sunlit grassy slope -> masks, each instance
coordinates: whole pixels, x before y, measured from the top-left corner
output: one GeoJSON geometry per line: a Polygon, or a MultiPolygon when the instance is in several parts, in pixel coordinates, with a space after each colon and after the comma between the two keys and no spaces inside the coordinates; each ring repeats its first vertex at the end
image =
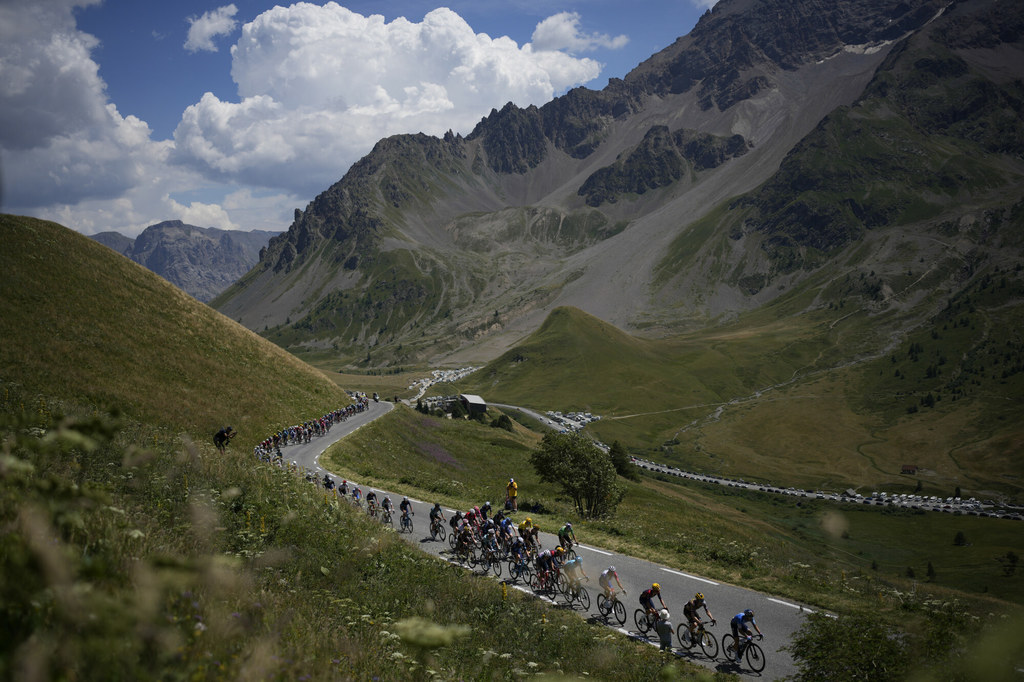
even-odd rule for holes
{"type": "Polygon", "coordinates": [[[0,526],[0,679],[190,680],[223,679],[510,679],[565,670],[599,679],[655,679],[666,664],[654,648],[596,630],[573,614],[551,609],[489,580],[471,578],[412,547],[286,470],[255,462],[246,449],[276,429],[344,404],[348,398],[335,383],[113,252],[53,223],[0,215],[0,526]],[[208,441],[213,428],[230,421],[242,433],[222,457],[208,441]],[[121,411],[119,419],[104,413],[107,408],[121,411]]]}
{"type": "Polygon", "coordinates": [[[7,215],[0,217],[0,282],[4,283],[0,306],[0,379],[54,398],[81,400],[100,408],[116,407],[139,420],[204,436],[229,423],[247,443],[264,438],[269,425],[284,426],[301,414],[349,402],[343,391],[319,372],[208,307],[142,267],[82,235],[49,222],[7,215]]]}
{"type": "Polygon", "coordinates": [[[795,315],[792,309],[807,303],[802,291],[772,307],[729,324],[661,341],[631,337],[576,309],[558,308],[534,335],[461,383],[460,390],[482,395],[486,400],[561,411],[586,410],[604,418],[588,427],[601,441],[619,440],[631,450],[685,468],[803,487],[913,489],[920,480],[926,493],[950,496],[958,486],[966,496],[1020,498],[1024,485],[1024,353],[1022,285],[1019,271],[996,273],[955,296],[927,322],[883,336],[895,323],[861,309],[841,310],[823,306],[795,315]],[[917,477],[900,474],[904,463],[921,467],[917,477]]]}

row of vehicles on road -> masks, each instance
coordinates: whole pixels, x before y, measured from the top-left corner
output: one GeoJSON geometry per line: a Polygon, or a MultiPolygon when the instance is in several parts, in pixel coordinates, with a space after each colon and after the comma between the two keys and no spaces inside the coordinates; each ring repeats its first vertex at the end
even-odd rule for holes
{"type": "Polygon", "coordinates": [[[748,482],[742,479],[713,476],[687,471],[633,456],[633,463],[643,469],[689,479],[762,492],[856,504],[901,507],[918,510],[941,512],[957,515],[968,515],[1024,521],[1024,508],[1004,506],[1000,507],[993,500],[979,501],[974,498],[964,499],[957,497],[944,498],[911,494],[892,494],[874,491],[869,497],[852,490],[848,490],[840,493],[817,490],[775,486],[759,483],[748,482]]]}

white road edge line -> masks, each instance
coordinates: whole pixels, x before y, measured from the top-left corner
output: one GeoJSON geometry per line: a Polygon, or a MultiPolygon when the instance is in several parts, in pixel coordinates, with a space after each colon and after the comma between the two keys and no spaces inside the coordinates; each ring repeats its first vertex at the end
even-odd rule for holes
{"type": "Polygon", "coordinates": [[[672,574],[688,578],[706,583],[718,587],[719,583],[703,578],[670,569],[665,568],[661,568],[661,570],[672,574]]]}
{"type": "Polygon", "coordinates": [[[799,605],[776,599],[768,597],[767,600],[771,602],[786,606],[800,610],[809,613],[814,613],[814,611],[808,608],[799,605]]]}
{"type": "Polygon", "coordinates": [[[613,552],[609,552],[580,544],[578,546],[583,549],[584,549],[608,556],[613,556],[613,552]]]}

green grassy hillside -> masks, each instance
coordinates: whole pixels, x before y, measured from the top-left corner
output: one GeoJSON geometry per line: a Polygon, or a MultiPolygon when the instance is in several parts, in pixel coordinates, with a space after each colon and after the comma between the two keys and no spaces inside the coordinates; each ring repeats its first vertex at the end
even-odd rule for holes
{"type": "Polygon", "coordinates": [[[665,340],[645,340],[627,335],[575,309],[558,309],[532,337],[465,380],[459,388],[497,402],[564,411],[586,410],[604,417],[587,428],[605,443],[618,440],[636,452],[689,469],[803,487],[913,490],[920,481],[925,493],[950,496],[958,486],[966,496],[1020,498],[1024,490],[1024,411],[1018,399],[1024,392],[1024,338],[1022,334],[1024,283],[1020,270],[996,271],[964,290],[924,324],[888,339],[876,339],[878,318],[862,307],[846,310],[824,307],[795,317],[788,308],[805,305],[806,291],[796,291],[768,309],[742,317],[729,325],[665,340]],[[918,477],[900,474],[903,463],[921,467],[918,477]]]}
{"type": "Polygon", "coordinates": [[[0,525],[0,679],[512,679],[565,669],[603,679],[654,679],[665,665],[655,649],[595,630],[574,615],[552,610],[514,591],[506,596],[495,582],[472,578],[414,549],[286,470],[255,462],[246,450],[281,425],[316,416],[348,400],[334,383],[113,252],[53,223],[5,215],[0,218],[0,325],[0,525]],[[212,428],[230,420],[242,433],[222,457],[208,442],[212,428]]]}
{"type": "Polygon", "coordinates": [[[263,438],[269,425],[283,426],[299,415],[348,401],[343,392],[321,374],[270,343],[197,301],[146,269],[79,234],[52,223],[14,216],[0,216],[4,248],[0,250],[0,275],[4,284],[0,304],[0,379],[34,393],[87,404],[100,409],[116,408],[136,419],[206,437],[228,422],[250,443],[263,438]]]}

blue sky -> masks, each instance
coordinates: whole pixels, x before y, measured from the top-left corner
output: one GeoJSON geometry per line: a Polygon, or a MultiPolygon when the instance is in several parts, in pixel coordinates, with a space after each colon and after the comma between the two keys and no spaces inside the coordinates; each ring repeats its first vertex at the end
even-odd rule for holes
{"type": "Polygon", "coordinates": [[[338,179],[383,136],[401,133],[468,133],[479,119],[507,102],[541,105],[578,84],[598,90],[689,31],[712,0],[641,0],[631,3],[610,0],[423,3],[412,0],[281,4],[259,0],[237,0],[233,3],[150,0],[0,0],[0,155],[3,189],[1,210],[54,220],[87,234],[111,229],[132,235],[165,218],[230,229],[286,229],[293,213],[338,179]]]}

